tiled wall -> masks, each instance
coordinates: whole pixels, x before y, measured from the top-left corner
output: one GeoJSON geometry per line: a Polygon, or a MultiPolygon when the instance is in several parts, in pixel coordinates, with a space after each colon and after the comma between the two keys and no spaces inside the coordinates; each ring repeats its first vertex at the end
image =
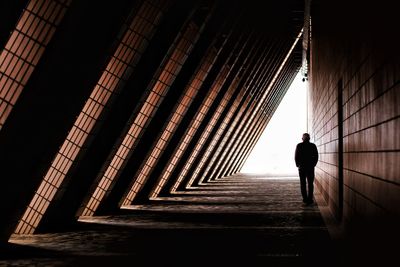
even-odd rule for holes
{"type": "Polygon", "coordinates": [[[316,170],[316,183],[333,214],[346,226],[355,222],[386,221],[386,218],[398,218],[400,211],[400,169],[398,164],[400,160],[400,140],[399,136],[400,126],[400,64],[398,46],[392,21],[385,18],[379,21],[369,22],[368,14],[377,14],[375,10],[364,7],[363,14],[356,17],[358,7],[350,7],[349,13],[342,16],[340,23],[332,23],[333,16],[327,15],[328,6],[315,6],[320,15],[312,16],[312,29],[309,120],[311,124],[310,132],[313,140],[317,145],[320,155],[316,170]],[[343,180],[339,179],[341,168],[339,163],[340,147],[340,133],[343,137],[343,180]],[[343,185],[343,198],[339,191],[343,185]]]}

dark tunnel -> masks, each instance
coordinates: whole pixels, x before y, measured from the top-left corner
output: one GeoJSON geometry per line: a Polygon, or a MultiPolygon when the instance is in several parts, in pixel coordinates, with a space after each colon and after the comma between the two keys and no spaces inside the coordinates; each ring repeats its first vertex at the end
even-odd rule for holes
{"type": "MultiPolygon", "coordinates": [[[[3,0],[0,4],[0,188],[0,265],[11,266],[150,266],[202,265],[217,266],[240,263],[244,266],[287,265],[315,266],[380,265],[398,261],[393,243],[399,240],[400,190],[400,71],[399,32],[395,2],[386,0],[375,3],[360,1],[284,0],[280,1],[210,0],[128,0],[106,1],[50,0],[3,0]],[[315,204],[302,204],[299,177],[274,177],[241,173],[242,168],[298,73],[307,87],[307,130],[320,155],[315,169],[315,204]]],[[[290,124],[285,129],[293,132],[290,124]]]]}

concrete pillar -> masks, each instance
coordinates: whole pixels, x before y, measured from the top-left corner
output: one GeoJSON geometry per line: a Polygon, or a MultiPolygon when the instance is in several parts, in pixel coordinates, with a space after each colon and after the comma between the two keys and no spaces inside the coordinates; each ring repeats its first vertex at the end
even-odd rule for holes
{"type": "Polygon", "coordinates": [[[151,146],[148,153],[143,158],[142,164],[132,178],[131,191],[135,191],[131,197],[134,203],[142,203],[157,196],[163,185],[163,180],[159,178],[163,173],[158,171],[168,162],[165,153],[169,144],[173,137],[177,135],[177,131],[200,90],[203,83],[214,63],[219,52],[215,46],[220,36],[231,22],[227,23],[227,18],[221,15],[229,11],[225,5],[215,7],[214,12],[209,12],[210,19],[205,26],[205,29],[183,69],[184,75],[180,75],[164,101],[165,105],[160,106],[158,114],[154,119],[154,126],[152,131],[157,136],[151,146]]]}
{"type": "Polygon", "coordinates": [[[260,55],[265,55],[265,43],[262,43],[261,47],[257,48],[260,49],[254,53],[250,61],[250,65],[246,67],[246,71],[244,75],[247,78],[242,80],[239,86],[241,89],[240,94],[236,98],[233,103],[229,105],[229,110],[227,114],[223,119],[220,125],[221,125],[216,131],[211,142],[196,169],[195,173],[197,177],[195,184],[198,185],[204,181],[209,169],[210,164],[215,158],[218,154],[218,149],[221,145],[223,141],[223,138],[231,126],[235,122],[235,118],[240,111],[248,97],[250,91],[247,86],[250,81],[254,80],[260,76],[260,71],[265,58],[260,55]]]}
{"type": "MultiPolygon", "coordinates": [[[[74,132],[76,128],[93,127],[84,131],[89,134],[84,142],[83,148],[75,153],[75,158],[69,158],[74,161],[75,168],[68,170],[66,179],[57,195],[56,200],[51,202],[48,209],[44,220],[42,220],[38,230],[53,230],[67,227],[72,224],[76,223],[78,210],[90,190],[94,180],[98,177],[99,171],[102,167],[120,134],[136,107],[132,103],[138,102],[145,92],[144,88],[152,79],[152,75],[157,69],[174,38],[171,32],[165,33],[166,29],[159,25],[162,21],[169,30],[182,26],[177,18],[172,24],[165,20],[166,14],[171,7],[170,5],[148,1],[136,3],[122,27],[120,33],[114,42],[115,49],[90,97],[70,132],[74,132]],[[164,41],[165,46],[157,45],[150,45],[149,41],[156,41],[160,39],[164,41]],[[105,108],[91,108],[96,107],[97,103],[102,103],[105,108]],[[151,20],[152,24],[142,23],[151,20]],[[132,87],[139,88],[131,91],[132,87]]],[[[65,147],[71,138],[67,138],[64,143],[65,147]]]]}
{"type": "MultiPolygon", "coordinates": [[[[32,73],[4,126],[0,131],[1,157],[1,170],[8,178],[1,180],[2,193],[0,198],[2,218],[0,225],[2,239],[6,239],[14,230],[15,226],[33,197],[52,159],[57,152],[89,94],[91,89],[100,76],[98,66],[102,65],[120,26],[120,18],[126,14],[126,2],[121,2],[121,5],[78,3],[70,6],[62,19],[59,14],[60,24],[47,48],[41,50],[40,62],[32,73]],[[87,12],[94,8],[97,12],[87,12]]],[[[37,212],[30,213],[22,220],[27,224],[18,231],[25,232],[32,232],[42,214],[40,212],[47,207],[49,195],[53,194],[54,185],[49,186],[45,192],[37,191],[43,195],[34,199],[34,206],[39,205],[37,212]]],[[[57,9],[58,14],[63,9],[57,9]]]]}
{"type": "Polygon", "coordinates": [[[204,147],[207,147],[207,142],[214,127],[218,119],[222,113],[226,112],[228,102],[232,99],[233,95],[238,93],[237,83],[233,84],[237,76],[241,66],[247,57],[247,49],[251,48],[253,39],[246,35],[245,34],[237,47],[237,50],[230,59],[224,69],[220,78],[216,81],[215,88],[220,88],[219,91],[207,112],[189,146],[192,147],[190,155],[186,158],[182,158],[185,162],[183,167],[178,176],[175,185],[177,189],[184,189],[191,176],[193,169],[196,165],[197,160],[201,154],[204,147]]]}
{"type": "Polygon", "coordinates": [[[261,121],[257,127],[252,130],[253,134],[247,141],[239,151],[241,151],[234,162],[236,162],[235,164],[231,164],[228,169],[224,175],[231,175],[235,173],[240,171],[241,167],[245,162],[247,158],[263,133],[266,127],[287,91],[291,85],[298,71],[298,62],[291,61],[288,66],[286,74],[286,78],[282,79],[279,85],[279,90],[276,90],[276,94],[274,99],[269,100],[267,105],[263,108],[263,112],[265,116],[261,121]]]}
{"type": "MultiPolygon", "coordinates": [[[[85,200],[79,214],[87,216],[93,215],[99,208],[103,212],[112,210],[118,212],[120,205],[120,201],[135,172],[140,165],[143,154],[147,154],[150,144],[154,141],[156,136],[152,131],[152,124],[160,106],[163,102],[167,93],[175,81],[198,39],[203,28],[204,18],[197,12],[202,9],[194,2],[178,7],[173,5],[165,16],[167,24],[163,23],[160,29],[160,36],[151,42],[152,49],[163,49],[161,61],[157,61],[157,68],[151,74],[151,79],[143,85],[146,89],[133,110],[118,140],[114,143],[114,147],[109,154],[107,159],[102,166],[93,185],[92,190],[85,200]],[[193,21],[195,16],[198,21],[193,21]]],[[[148,64],[154,61],[153,55],[149,52],[148,64]]],[[[141,78],[137,75],[138,82],[141,78]]]]}
{"type": "Polygon", "coordinates": [[[257,47],[259,46],[259,40],[249,42],[250,46],[247,54],[244,54],[244,61],[241,63],[239,62],[234,66],[238,68],[235,77],[229,85],[232,92],[225,95],[216,111],[214,113],[212,117],[209,121],[205,131],[202,136],[201,140],[205,139],[203,143],[196,145],[200,148],[196,158],[193,162],[191,168],[186,174],[186,178],[182,183],[186,189],[187,188],[198,185],[201,177],[198,175],[204,164],[222,133],[231,119],[235,109],[237,108],[237,103],[239,103],[245,92],[244,84],[246,81],[245,77],[250,75],[252,69],[251,64],[257,51],[257,47]]]}
{"type": "MultiPolygon", "coordinates": [[[[223,151],[218,161],[214,163],[213,168],[212,166],[213,171],[210,175],[208,179],[216,179],[221,177],[221,173],[227,163],[227,161],[230,157],[234,151],[234,149],[240,141],[244,134],[244,131],[249,127],[247,126],[251,123],[258,112],[262,104],[266,98],[271,86],[272,86],[271,81],[273,80],[275,73],[279,70],[279,66],[284,59],[284,55],[280,58],[275,58],[275,61],[271,62],[269,67],[269,71],[267,71],[267,75],[262,83],[265,85],[260,87],[264,89],[258,92],[259,99],[254,102],[250,104],[249,109],[243,114],[243,118],[240,119],[240,123],[235,126],[235,129],[232,130],[233,134],[228,143],[225,144],[223,151]]],[[[288,47],[288,52],[289,50],[290,44],[286,44],[288,47]]]]}
{"type": "Polygon", "coordinates": [[[182,169],[185,162],[182,158],[188,158],[195,143],[192,141],[198,133],[204,119],[218,95],[222,87],[220,84],[226,77],[228,73],[227,65],[232,58],[237,54],[242,43],[236,31],[230,30],[227,34],[227,38],[220,40],[218,47],[221,51],[218,57],[202,85],[196,98],[192,104],[177,130],[176,138],[172,138],[166,152],[169,156],[166,164],[163,169],[161,180],[164,185],[161,189],[160,194],[168,194],[176,183],[176,179],[171,179],[171,177],[177,177],[182,169]]]}

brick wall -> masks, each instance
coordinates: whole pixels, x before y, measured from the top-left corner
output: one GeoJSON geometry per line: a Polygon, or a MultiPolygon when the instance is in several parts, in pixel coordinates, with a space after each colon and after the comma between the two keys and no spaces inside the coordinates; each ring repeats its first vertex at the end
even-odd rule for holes
{"type": "Polygon", "coordinates": [[[391,222],[400,215],[400,136],[400,56],[394,12],[395,8],[389,5],[371,6],[367,4],[342,7],[341,2],[329,3],[316,3],[312,8],[312,30],[309,107],[310,133],[320,152],[320,160],[316,169],[316,185],[321,192],[331,211],[344,227],[364,224],[380,222],[391,222]],[[341,181],[339,158],[341,153],[343,157],[342,179],[341,181]],[[344,143],[340,154],[340,139],[344,143]],[[341,185],[343,189],[341,197],[341,185]]]}

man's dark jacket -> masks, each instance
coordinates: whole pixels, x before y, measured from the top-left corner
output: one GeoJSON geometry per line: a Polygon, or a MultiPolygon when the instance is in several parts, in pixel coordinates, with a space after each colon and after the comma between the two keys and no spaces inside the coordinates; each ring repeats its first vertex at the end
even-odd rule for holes
{"type": "Polygon", "coordinates": [[[302,168],[314,168],[316,165],[318,161],[318,151],[316,145],[307,141],[300,143],[296,146],[295,155],[295,162],[297,167],[302,168]]]}

